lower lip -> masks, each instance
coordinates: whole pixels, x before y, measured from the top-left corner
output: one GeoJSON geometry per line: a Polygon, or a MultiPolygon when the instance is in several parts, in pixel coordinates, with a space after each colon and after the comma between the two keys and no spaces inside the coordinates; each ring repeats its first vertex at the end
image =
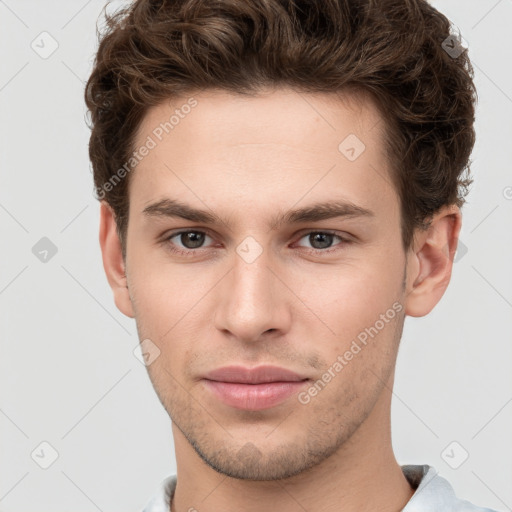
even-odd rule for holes
{"type": "Polygon", "coordinates": [[[239,409],[250,410],[262,410],[270,408],[281,403],[306,385],[307,380],[299,381],[286,381],[255,384],[232,383],[215,381],[205,379],[204,381],[207,388],[225,404],[239,409]]]}

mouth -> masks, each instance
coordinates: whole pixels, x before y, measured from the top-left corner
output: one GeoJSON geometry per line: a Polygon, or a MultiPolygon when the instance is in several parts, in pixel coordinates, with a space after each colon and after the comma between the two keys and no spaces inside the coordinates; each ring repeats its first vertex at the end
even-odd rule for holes
{"type": "Polygon", "coordinates": [[[227,405],[237,409],[250,410],[254,411],[268,409],[281,403],[300,390],[310,379],[287,369],[274,366],[261,366],[253,368],[247,368],[240,366],[230,366],[212,370],[203,379],[205,386],[215,398],[227,405]]]}

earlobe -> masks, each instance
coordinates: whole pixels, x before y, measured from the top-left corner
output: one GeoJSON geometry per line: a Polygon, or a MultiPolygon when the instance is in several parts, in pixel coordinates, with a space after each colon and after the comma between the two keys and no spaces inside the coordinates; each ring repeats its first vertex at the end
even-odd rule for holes
{"type": "Polygon", "coordinates": [[[114,300],[117,307],[122,313],[131,318],[135,318],[127,284],[127,280],[125,270],[125,263],[122,256],[121,243],[117,234],[115,216],[110,206],[103,200],[100,206],[100,221],[99,240],[102,253],[103,266],[110,286],[114,296],[114,300]]]}
{"type": "Polygon", "coordinates": [[[462,220],[459,208],[454,205],[444,208],[433,217],[430,227],[425,231],[420,231],[416,236],[414,246],[407,259],[407,274],[411,280],[407,283],[405,305],[405,313],[410,316],[419,317],[427,315],[441,299],[450,281],[454,256],[456,251],[462,220]]]}

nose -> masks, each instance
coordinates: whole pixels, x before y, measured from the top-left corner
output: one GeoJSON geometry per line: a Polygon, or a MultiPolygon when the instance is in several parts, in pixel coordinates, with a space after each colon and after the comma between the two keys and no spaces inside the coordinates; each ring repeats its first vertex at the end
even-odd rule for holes
{"type": "Polygon", "coordinates": [[[290,328],[291,314],[290,302],[293,296],[283,283],[283,277],[279,273],[268,257],[268,250],[264,249],[262,253],[253,261],[248,260],[236,253],[233,258],[233,266],[231,270],[222,281],[222,285],[217,291],[217,306],[215,310],[215,327],[240,342],[247,343],[257,342],[267,338],[270,333],[278,334],[287,332],[290,328]]]}

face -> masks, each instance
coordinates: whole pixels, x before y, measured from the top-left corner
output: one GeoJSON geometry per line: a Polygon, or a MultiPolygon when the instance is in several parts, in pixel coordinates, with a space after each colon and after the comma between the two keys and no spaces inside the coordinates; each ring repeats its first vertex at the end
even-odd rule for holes
{"type": "Polygon", "coordinates": [[[383,395],[384,384],[392,374],[404,319],[406,255],[401,243],[399,199],[392,183],[383,147],[384,123],[372,102],[341,95],[305,94],[283,89],[246,98],[215,90],[161,104],[149,110],[138,133],[136,147],[151,146],[130,177],[130,199],[126,265],[129,306],[120,306],[126,314],[135,317],[140,338],[161,352],[148,367],[149,376],[162,403],[176,427],[205,462],[219,472],[238,478],[265,480],[292,476],[314,466],[342,448],[369,416],[383,395]],[[212,383],[212,371],[232,365],[250,369],[267,365],[293,371],[293,383],[278,375],[270,385],[260,374],[260,384],[226,383],[226,374],[212,383]],[[179,115],[166,126],[177,108],[179,115]]]}

